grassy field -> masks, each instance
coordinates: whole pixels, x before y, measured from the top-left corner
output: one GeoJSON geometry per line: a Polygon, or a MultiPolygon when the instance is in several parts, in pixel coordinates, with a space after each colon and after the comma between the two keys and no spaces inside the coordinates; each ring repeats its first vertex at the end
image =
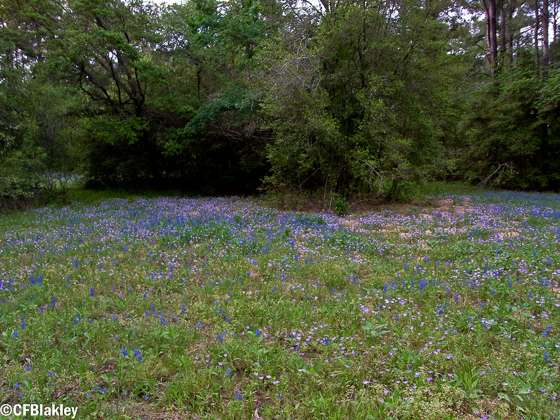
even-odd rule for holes
{"type": "Polygon", "coordinates": [[[0,215],[0,403],[53,402],[79,407],[79,417],[128,418],[416,418],[557,418],[560,414],[560,195],[494,192],[447,195],[431,207],[405,206],[341,217],[328,214],[287,212],[261,207],[252,200],[229,198],[113,198],[84,196],[81,204],[0,215]]]}

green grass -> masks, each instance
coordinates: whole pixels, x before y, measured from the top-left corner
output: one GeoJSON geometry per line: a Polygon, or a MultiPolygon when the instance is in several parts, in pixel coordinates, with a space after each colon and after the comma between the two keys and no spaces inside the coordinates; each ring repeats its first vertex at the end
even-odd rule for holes
{"type": "Polygon", "coordinates": [[[452,197],[455,207],[415,207],[407,212],[378,208],[372,213],[338,218],[330,214],[294,213],[259,207],[254,201],[242,199],[179,199],[115,192],[71,191],[73,204],[0,215],[0,403],[55,402],[79,407],[79,417],[126,418],[249,418],[257,414],[264,418],[482,418],[556,418],[559,412],[560,204],[560,196],[477,191],[432,187],[430,194],[452,197]]]}

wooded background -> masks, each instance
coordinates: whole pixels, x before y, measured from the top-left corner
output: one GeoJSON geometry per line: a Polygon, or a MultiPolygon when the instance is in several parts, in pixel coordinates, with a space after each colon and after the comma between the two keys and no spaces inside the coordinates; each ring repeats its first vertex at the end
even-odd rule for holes
{"type": "Polygon", "coordinates": [[[155,5],[136,0],[1,0],[0,11],[0,200],[25,200],[45,189],[45,174],[79,174],[92,186],[157,186],[207,194],[248,193],[262,189],[272,191],[329,191],[341,194],[369,193],[388,199],[406,199],[417,184],[434,179],[450,179],[514,189],[558,190],[560,183],[560,49],[558,41],[558,0],[484,0],[480,1],[422,0],[323,0],[319,2],[288,0],[191,0],[179,5],[155,5]]]}

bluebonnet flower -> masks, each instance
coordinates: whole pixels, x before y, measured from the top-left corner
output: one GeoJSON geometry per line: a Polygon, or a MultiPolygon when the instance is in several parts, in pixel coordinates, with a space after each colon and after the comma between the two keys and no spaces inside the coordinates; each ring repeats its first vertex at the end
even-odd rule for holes
{"type": "Polygon", "coordinates": [[[359,278],[357,274],[354,273],[350,275],[348,279],[353,284],[359,284],[359,278]]]}
{"type": "Polygon", "coordinates": [[[257,328],[255,332],[255,336],[258,337],[260,337],[262,335],[262,331],[261,330],[257,328]]]}
{"type": "Polygon", "coordinates": [[[11,334],[12,338],[18,338],[19,336],[19,334],[17,330],[13,330],[12,335],[11,334]]]}
{"type": "Polygon", "coordinates": [[[549,287],[551,285],[551,281],[549,279],[545,278],[541,278],[539,281],[540,285],[543,287],[549,287]]]}
{"type": "Polygon", "coordinates": [[[424,279],[420,279],[419,284],[419,289],[421,290],[425,289],[425,288],[427,285],[428,284],[426,280],[424,279]]]}
{"type": "Polygon", "coordinates": [[[545,329],[543,330],[542,335],[545,337],[547,337],[550,333],[552,330],[552,325],[547,325],[545,329]]]}
{"type": "Polygon", "coordinates": [[[106,386],[102,385],[97,385],[94,389],[94,390],[103,395],[107,393],[108,392],[108,388],[106,386]]]}
{"type": "Polygon", "coordinates": [[[138,362],[142,362],[143,360],[143,358],[140,350],[136,348],[136,349],[133,350],[134,355],[138,361],[138,362]]]}
{"type": "Polygon", "coordinates": [[[57,303],[57,298],[53,296],[51,299],[51,300],[48,306],[49,308],[50,309],[54,309],[57,303]]]}
{"type": "Polygon", "coordinates": [[[25,320],[26,319],[22,318],[20,324],[22,330],[25,330],[27,325],[25,320]]]}
{"type": "Polygon", "coordinates": [[[241,392],[238,390],[236,390],[234,394],[234,399],[238,401],[242,401],[243,400],[243,396],[241,392]]]}
{"type": "Polygon", "coordinates": [[[129,354],[128,349],[126,347],[122,347],[120,350],[120,353],[123,357],[128,358],[129,354]]]}
{"type": "Polygon", "coordinates": [[[89,293],[90,297],[94,297],[95,293],[95,292],[93,287],[92,286],[89,290],[89,293]]]}
{"type": "Polygon", "coordinates": [[[321,338],[319,342],[324,345],[328,345],[332,342],[331,341],[328,337],[325,337],[321,338]]]}
{"type": "Polygon", "coordinates": [[[544,362],[547,363],[550,361],[550,353],[547,351],[545,351],[543,355],[544,359],[544,362]]]}

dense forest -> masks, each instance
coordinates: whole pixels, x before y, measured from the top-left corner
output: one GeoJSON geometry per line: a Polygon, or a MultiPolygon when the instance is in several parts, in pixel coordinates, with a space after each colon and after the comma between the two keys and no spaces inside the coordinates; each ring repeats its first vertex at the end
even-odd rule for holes
{"type": "Polygon", "coordinates": [[[559,190],[560,184],[560,53],[558,21],[559,0],[302,0],[190,0],[177,4],[154,4],[137,0],[1,0],[0,9],[0,200],[26,200],[47,188],[50,178],[77,174],[91,186],[164,187],[205,194],[248,193],[259,191],[329,191],[345,196],[362,192],[392,200],[406,199],[415,185],[431,179],[459,180],[510,189],[559,190]]]}

